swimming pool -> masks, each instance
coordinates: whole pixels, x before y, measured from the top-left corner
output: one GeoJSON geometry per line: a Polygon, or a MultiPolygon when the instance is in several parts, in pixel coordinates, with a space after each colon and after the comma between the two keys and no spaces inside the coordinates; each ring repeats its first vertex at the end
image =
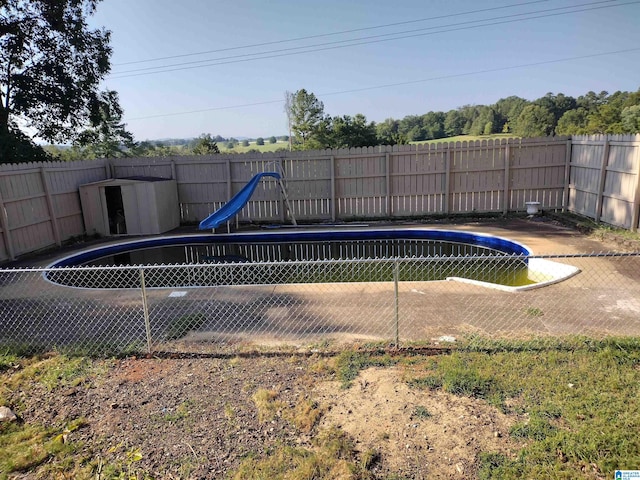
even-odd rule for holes
{"type": "MultiPolygon", "coordinates": [[[[97,267],[114,268],[119,265],[163,265],[162,274],[155,275],[148,288],[161,288],[284,283],[326,283],[372,281],[389,281],[394,276],[391,259],[402,259],[398,280],[428,281],[456,279],[513,287],[522,287],[553,280],[552,276],[539,271],[532,271],[529,257],[532,253],[526,246],[509,239],[472,232],[411,227],[407,228],[345,228],[264,231],[227,234],[172,235],[118,242],[80,251],[57,260],[51,264],[51,268],[67,267],[63,271],[47,272],[46,279],[59,284],[84,288],[104,288],[89,281],[85,274],[82,281],[68,267],[97,267]],[[356,263],[376,264],[376,268],[353,268],[356,263]]],[[[106,288],[133,288],[140,283],[134,269],[114,270],[114,283],[106,288]]]]}

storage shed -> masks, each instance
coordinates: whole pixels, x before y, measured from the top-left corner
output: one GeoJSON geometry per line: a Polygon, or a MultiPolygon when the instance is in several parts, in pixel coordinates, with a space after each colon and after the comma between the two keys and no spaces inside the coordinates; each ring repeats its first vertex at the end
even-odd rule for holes
{"type": "Polygon", "coordinates": [[[180,220],[176,180],[151,177],[128,177],[101,181],[83,185],[79,189],[86,234],[113,235],[142,235],[163,233],[179,226],[180,220]]]}

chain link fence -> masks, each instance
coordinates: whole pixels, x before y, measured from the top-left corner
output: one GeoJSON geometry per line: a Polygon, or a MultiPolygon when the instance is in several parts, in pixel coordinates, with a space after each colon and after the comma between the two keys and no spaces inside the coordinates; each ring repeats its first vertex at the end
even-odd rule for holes
{"type": "Polygon", "coordinates": [[[599,339],[606,337],[640,336],[640,253],[610,255],[483,256],[303,261],[283,262],[0,270],[0,351],[23,353],[55,349],[76,354],[117,355],[132,353],[221,353],[249,347],[265,349],[286,348],[331,350],[344,344],[409,346],[462,345],[476,349],[507,342],[527,340],[541,346],[576,337],[599,339]]]}

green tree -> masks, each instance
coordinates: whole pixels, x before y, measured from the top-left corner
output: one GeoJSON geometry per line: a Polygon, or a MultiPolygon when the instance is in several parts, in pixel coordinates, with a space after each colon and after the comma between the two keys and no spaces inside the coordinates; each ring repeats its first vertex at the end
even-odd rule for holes
{"type": "Polygon", "coordinates": [[[623,108],[621,115],[621,122],[625,133],[640,133],[640,105],[634,105],[623,108]]]}
{"type": "Polygon", "coordinates": [[[277,138],[275,136],[271,136],[269,139],[269,143],[272,144],[278,143],[277,142],[277,138]]]}
{"type": "Polygon", "coordinates": [[[206,155],[219,154],[220,152],[219,148],[216,142],[210,134],[206,134],[202,133],[196,140],[192,149],[192,153],[195,155],[206,155]]]}
{"type": "Polygon", "coordinates": [[[132,134],[126,130],[125,124],[121,123],[123,112],[119,104],[117,92],[110,90],[100,93],[95,104],[91,106],[90,127],[82,131],[74,140],[74,144],[85,147],[84,152],[88,158],[113,158],[129,156],[129,151],[136,146],[132,134]]]}
{"type": "Polygon", "coordinates": [[[586,130],[588,122],[588,112],[584,107],[579,107],[575,109],[566,111],[558,121],[555,131],[559,135],[568,135],[583,134],[586,130]]]}
{"type": "Polygon", "coordinates": [[[463,131],[466,121],[462,114],[461,114],[459,110],[451,110],[446,113],[444,124],[444,132],[447,137],[451,137],[461,135],[463,131]]]}
{"type": "Polygon", "coordinates": [[[408,115],[399,121],[398,130],[401,135],[409,141],[419,141],[427,139],[423,128],[422,117],[418,115],[408,115]]]}
{"type": "Polygon", "coordinates": [[[150,157],[164,157],[183,154],[187,153],[191,153],[198,140],[197,139],[189,141],[187,144],[182,143],[178,145],[174,140],[161,141],[145,141],[139,142],[130,150],[131,156],[150,157]]]}
{"type": "Polygon", "coordinates": [[[474,135],[482,135],[494,133],[498,130],[498,126],[499,122],[496,113],[493,108],[485,106],[479,107],[479,112],[473,121],[470,129],[469,130],[469,134],[474,135]]]}
{"type": "Polygon", "coordinates": [[[52,161],[52,154],[41,147],[37,145],[26,135],[14,125],[10,125],[7,132],[0,132],[0,163],[13,163],[43,161],[52,161]]]}
{"type": "Polygon", "coordinates": [[[242,146],[244,147],[248,147],[250,144],[250,142],[246,139],[242,141],[242,146]]]}
{"type": "Polygon", "coordinates": [[[56,160],[68,162],[74,161],[83,160],[87,158],[83,148],[75,145],[70,147],[65,146],[47,145],[42,148],[56,160]]]}
{"type": "Polygon", "coordinates": [[[150,141],[146,140],[145,141],[137,142],[135,146],[130,150],[131,156],[140,157],[161,156],[156,154],[156,145],[150,141]]]}
{"type": "Polygon", "coordinates": [[[625,108],[640,104],[640,89],[636,92],[624,92],[618,91],[607,97],[606,102],[600,105],[597,110],[589,115],[586,133],[592,134],[597,133],[608,134],[616,134],[629,133],[623,122],[622,113],[625,108]]]}
{"type": "Polygon", "coordinates": [[[168,145],[163,143],[159,143],[152,152],[149,152],[143,156],[154,156],[167,157],[181,154],[185,153],[178,147],[173,145],[168,145]]]}
{"type": "MultiPolygon", "coordinates": [[[[79,129],[91,124],[100,98],[99,83],[110,70],[110,32],[103,29],[89,29],[86,18],[93,14],[99,0],[2,0],[0,4],[0,139],[16,137],[21,144],[25,135],[19,135],[16,120],[34,132],[36,136],[52,143],[69,141],[79,129]]],[[[2,148],[3,155],[11,153],[2,148]]]]}
{"type": "Polygon", "coordinates": [[[550,92],[544,96],[534,101],[533,103],[547,108],[554,116],[554,129],[557,122],[565,112],[576,108],[577,104],[576,100],[572,97],[559,93],[556,95],[550,92]]]}
{"type": "Polygon", "coordinates": [[[263,144],[264,146],[264,138],[262,137],[258,137],[256,140],[256,145],[262,146],[263,144]]]}
{"type": "Polygon", "coordinates": [[[387,145],[406,144],[407,140],[405,136],[399,132],[399,121],[392,118],[388,118],[382,122],[377,124],[376,127],[377,143],[381,145],[387,145]]]}
{"type": "Polygon", "coordinates": [[[603,104],[593,113],[589,115],[588,122],[585,133],[592,134],[616,134],[623,133],[622,120],[621,116],[622,110],[621,106],[616,104],[618,102],[613,102],[611,103],[603,104]]]}
{"type": "Polygon", "coordinates": [[[526,137],[534,137],[547,136],[552,132],[555,122],[554,114],[545,107],[535,104],[531,104],[524,107],[517,119],[514,132],[519,136],[526,137]]]}
{"type": "Polygon", "coordinates": [[[292,134],[294,135],[294,144],[302,149],[306,149],[310,148],[309,142],[318,131],[318,129],[324,117],[324,105],[314,94],[302,89],[291,95],[289,110],[286,114],[290,120],[292,134]]]}
{"type": "Polygon", "coordinates": [[[285,99],[284,104],[284,110],[286,115],[287,121],[288,135],[286,140],[289,144],[289,150],[291,151],[293,148],[293,133],[292,129],[293,125],[293,109],[294,94],[289,91],[285,91],[284,95],[285,99]]]}
{"type": "Polygon", "coordinates": [[[353,117],[346,115],[341,117],[325,118],[322,124],[321,134],[319,136],[319,148],[350,148],[377,145],[378,141],[376,133],[376,127],[374,122],[367,122],[366,117],[361,114],[357,114],[353,117]]]}
{"type": "Polygon", "coordinates": [[[602,91],[598,94],[592,91],[590,91],[583,96],[578,97],[576,101],[576,106],[579,108],[584,108],[589,114],[594,113],[598,110],[599,107],[607,102],[608,95],[609,95],[607,91],[602,91]]]}
{"type": "Polygon", "coordinates": [[[428,140],[442,138],[445,136],[444,126],[445,120],[445,114],[442,112],[437,112],[431,111],[421,117],[422,123],[422,130],[424,133],[423,139],[428,140]]]}
{"type": "Polygon", "coordinates": [[[474,121],[478,117],[480,113],[480,107],[472,105],[465,105],[461,107],[460,106],[459,110],[465,121],[462,133],[465,134],[469,134],[474,121]]]}
{"type": "Polygon", "coordinates": [[[505,98],[498,100],[494,106],[497,116],[498,123],[495,132],[512,133],[518,117],[525,106],[529,103],[526,99],[516,96],[510,96],[505,98]]]}

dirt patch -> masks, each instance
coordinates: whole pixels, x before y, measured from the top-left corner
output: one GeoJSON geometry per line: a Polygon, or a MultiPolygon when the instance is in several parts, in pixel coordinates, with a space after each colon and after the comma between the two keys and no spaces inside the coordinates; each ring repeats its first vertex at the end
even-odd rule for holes
{"type": "MultiPolygon", "coordinates": [[[[92,478],[114,478],[106,474],[124,472],[166,479],[199,479],[224,478],[239,467],[245,458],[264,458],[283,446],[313,450],[315,436],[334,425],[352,437],[358,458],[373,450],[380,457],[371,470],[376,478],[469,478],[475,476],[479,452],[499,452],[512,457],[520,446],[509,438],[508,432],[515,419],[507,417],[481,400],[453,396],[440,391],[426,391],[408,387],[397,367],[370,369],[360,373],[350,389],[344,390],[332,378],[329,370],[320,368],[328,360],[315,356],[285,355],[227,358],[170,359],[128,359],[104,361],[105,373],[90,377],[78,385],[63,385],[50,390],[39,384],[8,393],[9,404],[26,424],[39,424],[62,431],[74,419],[84,419],[83,427],[67,434],[68,440],[81,447],[76,459],[92,472],[92,478]],[[303,401],[314,401],[323,413],[319,422],[310,432],[294,426],[288,415],[303,401]],[[263,422],[252,396],[260,389],[274,390],[279,407],[272,418],[263,422]]],[[[55,468],[69,470],[69,465],[57,467],[53,458],[44,476],[54,476],[55,468]]],[[[22,478],[41,478],[41,472],[26,473],[22,478]]],[[[6,378],[15,372],[1,374],[6,378]]]]}
{"type": "Polygon", "coordinates": [[[469,478],[475,476],[479,452],[493,452],[513,456],[521,446],[509,438],[508,431],[515,421],[515,417],[508,417],[482,400],[456,396],[440,391],[425,391],[412,388],[402,380],[400,370],[393,368],[371,368],[361,373],[348,391],[341,390],[339,382],[327,382],[320,384],[313,393],[328,409],[323,418],[322,426],[336,425],[355,438],[359,449],[363,451],[371,450],[379,452],[384,469],[409,478],[469,478]]]}
{"type": "MultiPolygon", "coordinates": [[[[127,359],[115,361],[108,372],[71,388],[67,386],[50,391],[37,385],[29,389],[28,395],[18,391],[11,393],[11,403],[26,424],[40,424],[62,430],[70,420],[84,418],[86,426],[68,435],[71,442],[82,444],[86,462],[102,465],[102,470],[144,472],[157,479],[197,479],[220,478],[237,467],[246,455],[264,455],[267,449],[280,444],[297,445],[299,432],[279,415],[269,422],[259,422],[252,396],[259,388],[274,389],[285,405],[293,405],[304,392],[301,380],[309,360],[305,358],[277,358],[259,357],[224,359],[127,359]],[[135,463],[130,463],[131,452],[138,452],[135,463]]],[[[103,473],[102,478],[113,478],[103,473]]]]}

